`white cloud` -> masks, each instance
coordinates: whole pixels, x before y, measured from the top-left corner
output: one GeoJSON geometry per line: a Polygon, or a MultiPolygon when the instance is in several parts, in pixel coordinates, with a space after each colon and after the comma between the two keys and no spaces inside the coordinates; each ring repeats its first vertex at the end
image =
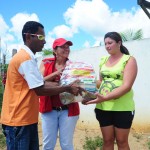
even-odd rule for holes
{"type": "Polygon", "coordinates": [[[3,18],[4,17],[0,15],[0,27],[2,28],[0,28],[1,46],[1,50],[3,54],[7,54],[8,59],[10,58],[12,51],[13,48],[18,49],[22,43],[23,43],[21,39],[22,39],[21,34],[22,36],[21,31],[22,33],[22,28],[26,21],[34,20],[35,21],[39,21],[39,19],[37,15],[33,13],[34,14],[21,13],[19,13],[17,14],[11,18],[12,26],[13,27],[9,27],[5,22],[3,18]]]}
{"type": "Polygon", "coordinates": [[[77,0],[74,6],[68,9],[64,15],[65,17],[66,22],[73,28],[79,28],[84,31],[90,33],[94,33],[95,35],[98,31],[98,25],[99,25],[104,28],[104,26],[103,26],[106,19],[107,15],[109,15],[109,11],[108,7],[104,2],[100,0],[86,1],[81,0],[77,0]]]}
{"type": "Polygon", "coordinates": [[[7,24],[5,23],[4,19],[0,14],[0,36],[4,36],[5,34],[9,28],[7,24]]]}
{"type": "MultiPolygon", "coordinates": [[[[55,38],[60,37],[69,38],[73,38],[76,34],[80,34],[81,30],[83,35],[85,32],[86,34],[91,36],[95,40],[94,44],[91,44],[91,42],[87,42],[87,38],[83,43],[83,46],[81,44],[81,47],[85,47],[90,46],[95,46],[99,45],[100,42],[103,42],[103,38],[104,34],[110,31],[118,31],[116,32],[124,31],[127,29],[132,29],[136,30],[138,29],[142,29],[144,34],[144,38],[150,37],[149,26],[150,28],[150,23],[149,19],[141,8],[133,8],[129,11],[125,10],[126,9],[116,12],[112,11],[106,3],[102,0],[76,0],[74,4],[75,5],[70,6],[63,15],[66,24],[62,24],[55,27],[50,31],[48,32],[47,39],[47,44],[44,46],[50,48],[55,38]]],[[[9,27],[6,23],[2,16],[0,14],[0,36],[4,35],[3,36],[2,42],[2,46],[5,47],[5,43],[16,44],[12,42],[17,39],[18,44],[22,43],[21,36],[21,32],[23,24],[27,21],[32,20],[39,21],[39,20],[38,16],[34,13],[30,14],[26,13],[19,13],[17,14],[11,18],[12,27],[9,27]]]]}
{"type": "Polygon", "coordinates": [[[77,30],[73,30],[73,29],[65,25],[61,25],[54,27],[53,30],[48,33],[47,40],[46,39],[47,42],[45,46],[46,47],[50,47],[51,49],[53,41],[57,38],[63,37],[64,38],[69,39],[67,38],[72,38],[74,34],[78,32],[77,30]]]}
{"type": "Polygon", "coordinates": [[[88,48],[90,47],[90,42],[89,41],[85,41],[85,44],[84,42],[83,47],[88,48]]]}
{"type": "Polygon", "coordinates": [[[100,0],[94,0],[90,1],[82,0],[77,0],[75,4],[66,11],[64,15],[66,22],[72,29],[79,30],[79,29],[88,33],[97,41],[97,40],[101,40],[103,35],[107,32],[112,31],[116,31],[118,32],[123,31],[127,29],[142,29],[144,34],[144,37],[150,37],[149,26],[150,28],[150,22],[148,18],[142,9],[137,9],[133,8],[129,11],[125,10],[125,9],[119,12],[115,12],[111,11],[109,7],[104,1],[100,0]]]}
{"type": "Polygon", "coordinates": [[[12,24],[12,28],[9,30],[14,33],[15,36],[19,39],[21,39],[21,37],[22,33],[21,35],[22,28],[25,23],[25,22],[30,21],[39,21],[39,18],[38,17],[35,13],[31,14],[23,13],[19,13],[17,14],[12,18],[11,19],[12,24]]]}
{"type": "Polygon", "coordinates": [[[59,37],[65,37],[63,38],[69,37],[69,38],[73,36],[74,32],[73,33],[72,29],[65,25],[59,25],[61,26],[57,26],[53,29],[52,34],[55,34],[56,38],[59,37]]]}
{"type": "Polygon", "coordinates": [[[52,33],[51,35],[50,31],[46,37],[46,44],[44,46],[45,49],[51,48],[52,50],[52,44],[55,39],[56,38],[53,38],[51,37],[52,33]]]}
{"type": "Polygon", "coordinates": [[[13,41],[14,39],[14,38],[9,32],[9,27],[4,20],[3,16],[0,15],[0,46],[2,47],[0,47],[2,50],[3,52],[3,47],[5,47],[5,43],[8,41],[13,41]]]}

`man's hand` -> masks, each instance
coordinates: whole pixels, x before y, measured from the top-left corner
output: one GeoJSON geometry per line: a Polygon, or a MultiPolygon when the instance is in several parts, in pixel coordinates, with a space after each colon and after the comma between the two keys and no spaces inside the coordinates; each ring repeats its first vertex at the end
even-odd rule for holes
{"type": "Polygon", "coordinates": [[[78,95],[80,90],[79,91],[80,88],[78,84],[79,82],[79,80],[77,80],[73,81],[73,82],[69,84],[70,87],[71,88],[66,91],[76,96],[78,95]]]}

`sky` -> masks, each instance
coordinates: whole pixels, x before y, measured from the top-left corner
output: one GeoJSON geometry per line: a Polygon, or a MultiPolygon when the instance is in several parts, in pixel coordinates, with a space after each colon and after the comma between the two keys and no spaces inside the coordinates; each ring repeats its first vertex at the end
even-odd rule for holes
{"type": "Polygon", "coordinates": [[[32,20],[37,21],[43,24],[44,26],[46,37],[46,43],[44,48],[48,49],[49,48],[51,49],[53,41],[57,38],[62,37],[72,41],[74,43],[70,50],[78,50],[90,47],[99,46],[99,44],[103,42],[103,38],[106,33],[111,31],[122,32],[129,30],[135,30],[142,29],[144,38],[150,38],[150,20],[141,8],[137,3],[137,0],[43,0],[39,1],[35,0],[23,0],[25,1],[17,0],[0,0],[0,34],[1,40],[0,44],[1,50],[4,53],[8,52],[15,48],[18,49],[23,43],[21,34],[22,28],[26,21],[32,20]]]}

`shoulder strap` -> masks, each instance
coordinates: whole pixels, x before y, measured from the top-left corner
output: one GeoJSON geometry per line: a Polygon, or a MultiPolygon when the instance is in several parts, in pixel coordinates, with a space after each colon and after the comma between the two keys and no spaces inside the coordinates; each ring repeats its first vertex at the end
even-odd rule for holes
{"type": "Polygon", "coordinates": [[[55,63],[55,58],[47,58],[41,61],[45,62],[44,63],[45,70],[44,75],[44,76],[48,76],[47,75],[52,73],[53,71],[54,73],[55,63]]]}
{"type": "Polygon", "coordinates": [[[99,67],[100,67],[101,70],[101,67],[105,64],[109,57],[110,56],[103,56],[100,61],[99,67]]]}
{"type": "Polygon", "coordinates": [[[127,63],[131,56],[132,55],[128,55],[124,54],[124,55],[121,61],[122,61],[123,66],[125,67],[127,63]]]}

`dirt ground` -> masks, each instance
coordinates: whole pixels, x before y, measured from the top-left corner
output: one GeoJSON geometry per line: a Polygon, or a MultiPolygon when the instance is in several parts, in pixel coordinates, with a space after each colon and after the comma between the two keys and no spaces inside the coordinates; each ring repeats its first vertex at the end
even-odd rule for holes
{"type": "MultiPolygon", "coordinates": [[[[129,136],[129,140],[130,148],[132,150],[150,150],[150,144],[148,146],[148,142],[150,143],[150,133],[147,133],[137,132],[133,129],[132,128],[129,136]]],[[[100,136],[101,138],[101,133],[99,129],[92,129],[81,127],[80,126],[78,123],[77,126],[75,130],[74,139],[74,144],[75,150],[83,150],[83,146],[85,139],[85,137],[93,137],[100,136]]],[[[42,150],[42,138],[41,123],[39,123],[39,130],[40,150],[42,150]]],[[[58,136],[57,143],[55,149],[56,150],[61,150],[59,143],[59,138],[58,136]]],[[[117,150],[116,144],[115,146],[115,150],[117,150]]]]}
{"type": "MultiPolygon", "coordinates": [[[[93,138],[97,136],[103,137],[101,135],[101,134],[100,130],[98,128],[94,129],[86,128],[85,126],[81,126],[79,122],[75,130],[74,139],[74,145],[75,149],[73,150],[83,150],[83,146],[85,142],[85,137],[89,137],[93,138]]],[[[132,128],[129,136],[129,140],[130,148],[132,150],[150,150],[150,132],[144,132],[146,133],[141,132],[137,132],[133,129],[132,128]]],[[[40,150],[42,150],[42,135],[41,124],[39,121],[39,138],[40,146],[40,150]]],[[[55,149],[56,150],[61,150],[59,143],[59,138],[58,136],[57,143],[55,149]]],[[[115,146],[115,150],[117,150],[116,144],[115,146]]],[[[6,148],[2,149],[4,150],[6,148]]],[[[98,148],[97,150],[99,150],[98,148]]],[[[1,147],[0,149],[1,150],[1,147]]]]}

